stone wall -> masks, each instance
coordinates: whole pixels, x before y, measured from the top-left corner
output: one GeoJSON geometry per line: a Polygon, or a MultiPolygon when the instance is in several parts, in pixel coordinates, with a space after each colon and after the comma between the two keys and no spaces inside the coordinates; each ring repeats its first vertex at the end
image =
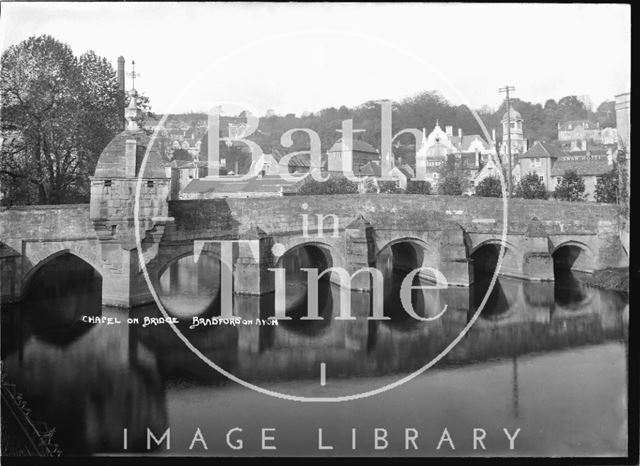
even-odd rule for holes
{"type": "Polygon", "coordinates": [[[30,206],[20,207],[0,208],[0,258],[1,294],[3,301],[13,301],[20,298],[23,280],[33,268],[54,254],[68,251],[78,256],[93,266],[96,270],[101,271],[100,249],[95,232],[89,218],[89,204],[77,205],[30,206]]]}
{"type": "MultiPolygon", "coordinates": [[[[343,228],[360,214],[376,229],[404,229],[439,230],[445,222],[454,221],[469,231],[498,232],[502,229],[504,205],[502,199],[492,198],[379,194],[361,194],[363,195],[292,196],[270,199],[230,199],[170,201],[169,215],[175,218],[177,226],[185,231],[220,230],[233,230],[253,223],[268,232],[301,231],[304,214],[308,214],[309,227],[312,231],[317,227],[316,215],[337,215],[343,228]]],[[[526,232],[533,218],[538,218],[547,234],[597,234],[599,221],[617,224],[616,206],[606,204],[512,199],[508,204],[509,232],[526,232]]],[[[331,229],[331,219],[326,219],[325,226],[331,229]]]]}

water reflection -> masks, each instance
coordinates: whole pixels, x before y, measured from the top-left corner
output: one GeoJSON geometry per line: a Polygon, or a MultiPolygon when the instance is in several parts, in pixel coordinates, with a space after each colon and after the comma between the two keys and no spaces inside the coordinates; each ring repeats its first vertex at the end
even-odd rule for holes
{"type": "Polygon", "coordinates": [[[221,264],[218,256],[204,250],[197,260],[190,254],[171,262],[161,274],[158,286],[158,294],[166,311],[173,316],[180,318],[188,318],[194,316],[209,316],[220,315],[220,286],[221,264]]]}
{"type": "MultiPolygon", "coordinates": [[[[196,357],[167,326],[82,324],[82,315],[109,316],[125,320],[130,314],[100,307],[100,277],[73,257],[41,270],[31,281],[30,300],[4,312],[2,331],[2,354],[7,377],[24,395],[35,416],[57,428],[56,439],[65,453],[122,452],[122,428],[129,428],[129,450],[144,450],[146,426],[157,433],[186,419],[169,419],[167,396],[188,404],[194,386],[206,390],[207,396],[194,401],[202,412],[213,409],[219,389],[243,393],[247,390],[231,383],[196,357]]],[[[384,261],[385,292],[384,312],[391,320],[370,322],[371,294],[351,292],[354,321],[337,321],[340,287],[326,279],[319,286],[321,321],[303,321],[308,297],[300,267],[320,259],[324,268],[331,264],[312,250],[283,261],[287,270],[287,313],[294,318],[279,325],[200,326],[189,329],[192,315],[219,314],[219,262],[216,257],[178,260],[161,281],[163,294],[173,314],[185,317],[179,327],[189,341],[212,361],[241,378],[294,395],[308,395],[305,380],[316,381],[321,362],[330,370],[332,397],[379,387],[394,377],[418,369],[448,346],[465,326],[485,296],[491,276],[479,274],[472,288],[414,289],[410,300],[418,316],[433,316],[447,306],[447,311],[436,321],[423,322],[410,318],[401,306],[399,290],[408,262],[396,259],[408,251],[401,248],[384,261]]],[[[535,403],[529,391],[522,392],[518,378],[518,357],[532,353],[549,353],[548,368],[554,367],[553,350],[623,340],[626,329],[623,311],[627,305],[626,295],[584,287],[577,275],[568,272],[555,283],[534,283],[500,277],[471,331],[438,363],[437,368],[463,365],[489,369],[491,359],[505,358],[512,363],[512,412],[524,417],[519,405],[535,403]]],[[[263,296],[234,296],[234,315],[263,322],[274,313],[274,294],[263,296]]],[[[134,309],[129,316],[140,319],[161,316],[155,305],[134,309]]],[[[474,392],[457,386],[457,395],[465,402],[473,402],[474,392]]],[[[416,276],[412,285],[426,285],[430,282],[416,276]]],[[[548,409],[540,400],[535,408],[548,409]]],[[[597,360],[589,370],[599,371],[597,360]]],[[[271,412],[276,420],[285,413],[271,412]]],[[[375,411],[376,399],[371,398],[371,409],[375,411]]],[[[624,380],[612,380],[611,384],[624,384],[624,380]]]]}

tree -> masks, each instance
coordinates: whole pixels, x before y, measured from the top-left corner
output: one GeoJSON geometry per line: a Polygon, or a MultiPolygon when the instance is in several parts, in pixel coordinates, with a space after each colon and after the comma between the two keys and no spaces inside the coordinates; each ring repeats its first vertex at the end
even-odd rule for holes
{"type": "Polygon", "coordinates": [[[398,194],[402,192],[396,181],[379,181],[378,183],[380,191],[378,191],[382,194],[398,194]]]}
{"type": "Polygon", "coordinates": [[[596,118],[599,123],[601,128],[610,127],[616,127],[616,120],[615,101],[603,101],[598,107],[596,111],[596,118]]]}
{"type": "Polygon", "coordinates": [[[560,183],[555,187],[554,196],[556,199],[570,201],[583,201],[586,199],[586,195],[584,194],[585,188],[584,180],[573,170],[566,170],[560,183]]]}
{"type": "Polygon", "coordinates": [[[497,177],[486,177],[476,186],[475,191],[475,196],[486,197],[502,197],[502,184],[497,177]]]}
{"type": "Polygon", "coordinates": [[[529,173],[522,177],[522,178],[515,188],[515,197],[518,197],[526,199],[547,199],[548,196],[543,182],[543,178],[535,173],[529,173]]]}
{"type": "Polygon", "coordinates": [[[438,193],[445,195],[462,195],[465,182],[458,173],[456,169],[456,162],[454,154],[449,154],[445,162],[443,162],[438,171],[440,175],[440,180],[438,183],[438,193]]]}
{"type": "Polygon", "coordinates": [[[47,35],[30,38],[5,50],[1,56],[0,97],[3,104],[0,125],[3,141],[0,157],[0,181],[5,204],[87,202],[89,197],[89,180],[101,151],[121,129],[124,97],[119,90],[115,71],[107,61],[91,52],[76,58],[68,46],[47,35]]]}
{"type": "Polygon", "coordinates": [[[438,193],[444,195],[462,195],[463,191],[463,185],[462,181],[459,177],[455,175],[451,175],[444,178],[438,183],[438,193]]]}
{"type": "Polygon", "coordinates": [[[560,112],[562,116],[561,121],[567,122],[565,121],[588,119],[589,117],[589,111],[581,101],[574,95],[561,98],[558,102],[558,112],[560,112]]]}
{"type": "Polygon", "coordinates": [[[404,193],[411,194],[420,194],[427,195],[431,194],[432,189],[431,185],[428,181],[418,180],[408,180],[406,189],[404,193]]]}
{"type": "Polygon", "coordinates": [[[595,193],[595,198],[597,202],[604,203],[618,203],[619,197],[619,178],[617,165],[612,170],[604,175],[598,178],[595,193]]]}

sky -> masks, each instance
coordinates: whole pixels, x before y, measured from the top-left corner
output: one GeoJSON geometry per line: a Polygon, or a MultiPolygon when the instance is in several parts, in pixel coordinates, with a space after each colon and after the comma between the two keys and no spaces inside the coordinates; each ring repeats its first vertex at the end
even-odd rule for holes
{"type": "Polygon", "coordinates": [[[497,91],[506,84],[515,86],[514,97],[539,103],[569,95],[589,95],[595,105],[630,89],[630,5],[603,4],[377,4],[133,3],[74,3],[4,2],[0,19],[0,49],[4,49],[34,35],[48,34],[69,45],[77,56],[90,49],[115,64],[119,55],[125,56],[129,73],[131,59],[136,61],[136,88],[150,98],[155,113],[205,111],[220,104],[232,114],[232,108],[247,108],[261,116],[270,108],[278,114],[312,112],[331,106],[354,106],[369,100],[388,99],[399,100],[425,90],[438,90],[450,103],[497,108],[505,97],[497,91]]]}

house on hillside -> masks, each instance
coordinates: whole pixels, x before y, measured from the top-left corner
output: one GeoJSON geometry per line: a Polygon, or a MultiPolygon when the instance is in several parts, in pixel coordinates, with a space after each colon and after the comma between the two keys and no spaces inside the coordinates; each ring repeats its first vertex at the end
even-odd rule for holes
{"type": "Polygon", "coordinates": [[[514,180],[516,184],[525,176],[531,173],[535,173],[541,177],[547,191],[552,191],[555,187],[555,182],[552,182],[552,168],[557,159],[565,155],[563,151],[556,146],[548,143],[538,141],[533,144],[531,148],[517,158],[516,166],[518,170],[514,170],[514,180]]]}
{"type": "Polygon", "coordinates": [[[327,152],[328,172],[339,172],[343,173],[351,170],[355,174],[360,171],[361,167],[371,162],[380,162],[381,158],[379,151],[365,141],[354,139],[351,144],[351,147],[340,137],[327,152]]]}
{"type": "Polygon", "coordinates": [[[610,148],[606,151],[595,151],[573,152],[557,159],[551,170],[552,182],[551,180],[552,190],[562,181],[562,178],[566,171],[571,170],[575,171],[582,179],[585,185],[585,194],[587,194],[587,200],[595,200],[595,194],[598,178],[610,172],[613,167],[614,155],[610,148]]]}

